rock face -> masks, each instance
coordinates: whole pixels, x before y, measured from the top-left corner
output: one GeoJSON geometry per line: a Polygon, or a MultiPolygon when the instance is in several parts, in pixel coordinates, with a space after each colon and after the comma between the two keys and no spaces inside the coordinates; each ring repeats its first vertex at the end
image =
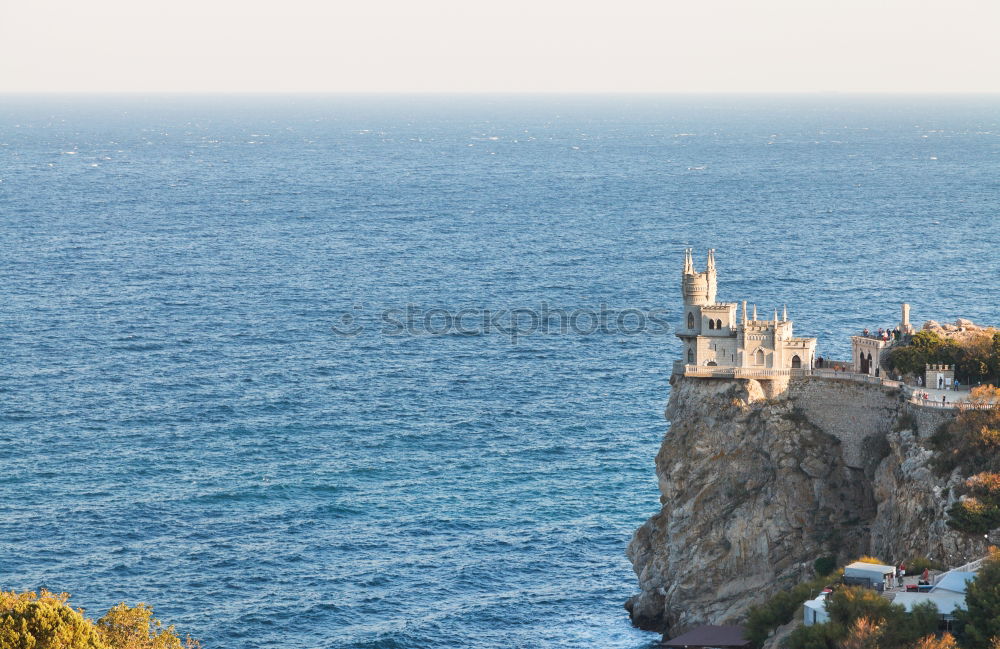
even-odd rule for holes
{"type": "Polygon", "coordinates": [[[637,530],[626,552],[638,577],[641,592],[625,603],[636,626],[673,635],[698,624],[740,622],[749,605],[811,576],[813,561],[820,556],[835,556],[840,562],[870,553],[894,562],[922,554],[954,564],[983,555],[985,546],[945,527],[944,512],[954,499],[952,487],[961,483],[961,476],[936,477],[927,465],[931,454],[919,444],[951,414],[922,409],[905,403],[896,390],[849,381],[804,377],[787,382],[676,377],[666,414],[672,425],[655,460],[663,508],[637,530]]]}

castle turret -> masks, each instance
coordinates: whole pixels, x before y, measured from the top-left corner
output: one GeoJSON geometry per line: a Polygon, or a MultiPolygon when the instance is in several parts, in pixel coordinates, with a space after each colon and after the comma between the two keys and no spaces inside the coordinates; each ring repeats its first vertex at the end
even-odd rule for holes
{"type": "Polygon", "coordinates": [[[715,304],[717,282],[714,255],[714,250],[709,250],[706,271],[699,273],[695,271],[693,262],[691,249],[686,249],[685,254],[685,262],[682,277],[682,291],[685,305],[692,306],[701,306],[715,304]]]}
{"type": "Polygon", "coordinates": [[[910,322],[910,305],[904,302],[901,306],[901,319],[899,327],[900,331],[904,334],[911,334],[915,331],[910,322]]]}

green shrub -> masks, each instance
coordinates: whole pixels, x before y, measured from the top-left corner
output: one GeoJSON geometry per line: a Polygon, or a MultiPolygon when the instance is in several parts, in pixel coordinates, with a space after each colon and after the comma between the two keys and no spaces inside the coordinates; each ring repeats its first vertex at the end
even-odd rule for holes
{"type": "Polygon", "coordinates": [[[843,572],[837,571],[832,574],[817,577],[807,582],[801,583],[788,590],[777,593],[762,605],[752,606],[749,610],[745,626],[747,637],[754,647],[759,647],[769,636],[774,629],[791,621],[805,601],[814,597],[833,581],[838,581],[843,572]]]}
{"type": "Polygon", "coordinates": [[[906,575],[917,575],[922,573],[925,569],[930,570],[944,570],[945,566],[939,562],[930,559],[924,556],[915,556],[905,561],[906,571],[906,575]]]}
{"type": "Polygon", "coordinates": [[[903,608],[892,603],[875,590],[861,587],[842,587],[826,598],[826,611],[832,622],[839,624],[846,628],[857,619],[864,617],[876,620],[889,619],[896,611],[903,612],[903,608]]]}
{"type": "Polygon", "coordinates": [[[981,472],[966,480],[965,487],[969,497],[954,504],[948,509],[948,517],[947,524],[954,529],[970,534],[987,534],[990,530],[1000,527],[1000,474],[989,472],[981,472]]]}
{"type": "Polygon", "coordinates": [[[786,640],[786,649],[839,649],[841,641],[847,634],[846,629],[839,624],[831,623],[824,623],[810,626],[801,626],[795,629],[786,640]]]}
{"type": "Polygon", "coordinates": [[[831,574],[836,570],[837,566],[836,557],[826,556],[828,557],[819,557],[814,562],[814,571],[819,576],[823,576],[831,574]]]}

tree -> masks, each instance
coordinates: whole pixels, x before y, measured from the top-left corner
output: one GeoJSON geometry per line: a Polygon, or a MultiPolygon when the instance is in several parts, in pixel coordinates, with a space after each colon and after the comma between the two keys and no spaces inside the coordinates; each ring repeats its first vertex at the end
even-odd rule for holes
{"type": "Polygon", "coordinates": [[[923,602],[913,606],[909,614],[898,611],[891,613],[891,617],[885,622],[880,644],[882,649],[912,647],[923,637],[936,632],[939,625],[940,615],[936,605],[931,602],[923,602]]]}
{"type": "Polygon", "coordinates": [[[923,637],[914,645],[913,649],[958,649],[958,645],[951,633],[946,632],[939,637],[932,633],[923,637]]]}
{"type": "Polygon", "coordinates": [[[881,622],[891,617],[895,617],[895,613],[903,613],[904,609],[884,598],[876,591],[871,589],[858,587],[845,587],[837,590],[826,598],[826,609],[831,621],[848,628],[859,618],[867,618],[877,623],[881,622]]]}
{"type": "Polygon", "coordinates": [[[189,637],[183,645],[181,640],[176,634],[173,626],[163,627],[161,622],[153,616],[153,610],[142,602],[131,608],[122,602],[112,608],[105,616],[98,620],[97,625],[108,645],[114,649],[180,649],[197,647],[198,643],[189,637]]]}
{"type": "Polygon", "coordinates": [[[943,337],[939,333],[931,331],[921,331],[913,335],[908,345],[894,345],[889,352],[889,366],[903,374],[923,374],[926,363],[955,365],[956,377],[965,382],[973,383],[980,382],[1000,381],[1000,332],[986,330],[979,332],[968,332],[960,339],[943,337]]]}
{"type": "Polygon", "coordinates": [[[33,592],[0,592],[0,649],[198,649],[200,644],[189,637],[182,643],[172,626],[163,627],[161,622],[153,617],[153,610],[145,604],[129,607],[123,603],[117,605],[96,623],[85,617],[83,610],[72,608],[68,603],[69,595],[65,593],[55,594],[43,589],[39,595],[33,592]]]}
{"type": "Polygon", "coordinates": [[[954,529],[971,534],[984,534],[1000,526],[1000,474],[989,472],[982,472],[967,479],[965,484],[970,496],[952,505],[948,510],[948,519],[947,524],[954,529]]]}
{"type": "Polygon", "coordinates": [[[933,356],[945,343],[945,339],[938,333],[934,331],[923,330],[914,334],[911,338],[910,345],[915,349],[929,356],[933,356]]]}
{"type": "Polygon", "coordinates": [[[981,567],[975,579],[967,584],[966,608],[957,612],[956,616],[964,626],[961,639],[962,645],[968,649],[991,649],[992,640],[1000,635],[1000,553],[993,547],[991,554],[981,567]]]}
{"type": "Polygon", "coordinates": [[[866,617],[862,617],[855,620],[849,629],[846,635],[840,644],[840,649],[879,649],[879,639],[883,631],[878,622],[866,617]]]}
{"type": "Polygon", "coordinates": [[[925,353],[911,345],[905,345],[903,346],[896,346],[891,349],[889,353],[889,366],[893,369],[902,374],[922,374],[928,361],[925,353]]]}
{"type": "Polygon", "coordinates": [[[85,618],[82,611],[74,609],[67,604],[69,597],[66,593],[55,594],[42,589],[41,594],[4,592],[0,594],[0,649],[108,649],[91,621],[85,618]]]}
{"type": "Polygon", "coordinates": [[[838,649],[841,641],[847,633],[843,626],[832,622],[798,627],[788,636],[785,645],[788,649],[838,649]]]}

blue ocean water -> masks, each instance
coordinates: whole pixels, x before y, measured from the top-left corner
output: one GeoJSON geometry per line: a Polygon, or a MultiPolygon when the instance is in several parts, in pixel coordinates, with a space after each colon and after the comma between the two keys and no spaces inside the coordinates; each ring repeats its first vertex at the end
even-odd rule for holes
{"type": "Polygon", "coordinates": [[[621,604],[636,588],[624,551],[632,531],[659,508],[653,460],[667,427],[662,415],[676,339],[656,328],[512,335],[483,327],[481,314],[523,309],[553,308],[579,314],[677,312],[682,248],[717,248],[720,299],[756,301],[764,314],[787,303],[799,335],[820,335],[820,354],[843,358],[849,332],[896,322],[899,301],[910,301],[915,319],[999,321],[995,300],[1000,274],[1000,98],[994,97],[8,97],[0,104],[0,588],[65,590],[94,615],[120,600],[151,602],[160,616],[215,647],[376,648],[646,648],[658,638],[631,628],[621,604]],[[410,333],[391,325],[415,312],[410,333]],[[463,308],[462,330],[446,319],[463,308]]]}

